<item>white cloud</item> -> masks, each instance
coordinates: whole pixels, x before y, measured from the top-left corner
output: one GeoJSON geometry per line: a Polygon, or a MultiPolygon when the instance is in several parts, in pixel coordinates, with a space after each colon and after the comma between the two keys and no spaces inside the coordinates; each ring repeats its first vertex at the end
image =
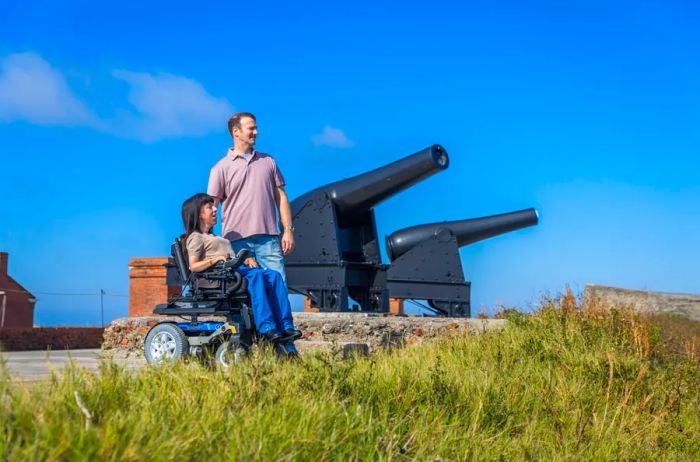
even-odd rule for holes
{"type": "Polygon", "coordinates": [[[313,135],[311,138],[312,143],[316,146],[326,146],[338,148],[349,148],[354,146],[353,141],[348,138],[341,129],[336,128],[326,125],[321,133],[313,135]]]}
{"type": "Polygon", "coordinates": [[[25,120],[40,125],[95,125],[95,118],[91,111],[73,94],[60,71],[54,68],[39,55],[32,53],[17,53],[5,57],[0,64],[0,121],[6,121],[25,120]]]}
{"type": "Polygon", "coordinates": [[[40,125],[86,126],[118,136],[149,141],[167,138],[205,135],[213,131],[225,131],[228,118],[233,112],[233,107],[226,99],[213,97],[198,81],[171,74],[154,74],[121,70],[114,70],[112,76],[130,85],[128,96],[131,107],[124,109],[115,109],[116,117],[97,117],[93,111],[71,91],[62,72],[35,53],[15,53],[0,60],[0,123],[21,120],[40,125]]]}
{"type": "Polygon", "coordinates": [[[209,94],[199,82],[183,77],[164,73],[156,74],[134,72],[123,70],[114,70],[113,76],[128,83],[131,87],[129,94],[129,102],[136,108],[136,113],[129,113],[117,119],[112,130],[115,134],[150,141],[164,138],[206,135],[213,131],[225,131],[227,120],[233,112],[233,106],[224,98],[216,98],[209,94]]]}

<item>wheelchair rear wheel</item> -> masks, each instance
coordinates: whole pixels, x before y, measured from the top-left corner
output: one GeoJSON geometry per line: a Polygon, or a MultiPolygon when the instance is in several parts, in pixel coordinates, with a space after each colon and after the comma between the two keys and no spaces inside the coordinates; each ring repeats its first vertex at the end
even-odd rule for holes
{"type": "Polygon", "coordinates": [[[189,343],[185,334],[180,328],[173,324],[169,323],[162,323],[153,327],[147,335],[144,345],[145,354],[147,362],[152,365],[158,365],[164,363],[171,364],[185,357],[189,350],[189,343]]]}
{"type": "Polygon", "coordinates": [[[218,365],[225,369],[228,369],[234,365],[243,361],[248,354],[248,350],[239,343],[226,340],[220,344],[215,353],[215,360],[218,365]]]}

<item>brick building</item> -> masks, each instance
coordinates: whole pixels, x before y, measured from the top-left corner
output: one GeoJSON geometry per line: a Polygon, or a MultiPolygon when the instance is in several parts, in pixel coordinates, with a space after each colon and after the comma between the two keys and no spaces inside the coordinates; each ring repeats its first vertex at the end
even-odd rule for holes
{"type": "Polygon", "coordinates": [[[0,252],[0,328],[32,328],[34,316],[35,297],[8,274],[8,266],[9,254],[6,252],[0,252]]]}

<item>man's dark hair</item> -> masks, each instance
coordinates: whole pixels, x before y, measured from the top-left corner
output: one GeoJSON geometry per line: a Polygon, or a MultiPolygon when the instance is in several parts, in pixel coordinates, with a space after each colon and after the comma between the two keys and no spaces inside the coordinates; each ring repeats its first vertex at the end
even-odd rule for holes
{"type": "Polygon", "coordinates": [[[234,127],[241,128],[241,118],[248,117],[256,121],[256,117],[252,113],[246,112],[238,112],[233,115],[228,121],[228,130],[231,135],[234,127]]]}
{"type": "MultiPolygon", "coordinates": [[[[182,218],[185,231],[185,242],[192,232],[200,232],[200,212],[203,205],[210,203],[214,203],[214,197],[204,193],[198,193],[186,200],[182,206],[182,218]]],[[[213,234],[212,228],[208,233],[213,234]]]]}

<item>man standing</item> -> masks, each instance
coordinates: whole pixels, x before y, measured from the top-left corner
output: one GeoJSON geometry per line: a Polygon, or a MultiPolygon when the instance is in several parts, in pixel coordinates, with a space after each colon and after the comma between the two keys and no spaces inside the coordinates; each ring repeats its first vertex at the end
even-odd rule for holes
{"type": "Polygon", "coordinates": [[[233,146],[221,160],[211,169],[208,187],[208,194],[216,198],[216,202],[222,204],[223,226],[223,236],[231,242],[233,249],[237,252],[246,247],[251,254],[243,263],[250,267],[261,267],[278,271],[282,276],[286,285],[286,274],[282,257],[294,249],[294,239],[290,204],[284,189],[285,184],[284,179],[271,155],[258,152],[253,148],[258,134],[255,115],[245,112],[240,112],[233,115],[228,122],[228,128],[233,140],[233,146]],[[277,209],[283,230],[280,238],[276,215],[277,209]]]}

